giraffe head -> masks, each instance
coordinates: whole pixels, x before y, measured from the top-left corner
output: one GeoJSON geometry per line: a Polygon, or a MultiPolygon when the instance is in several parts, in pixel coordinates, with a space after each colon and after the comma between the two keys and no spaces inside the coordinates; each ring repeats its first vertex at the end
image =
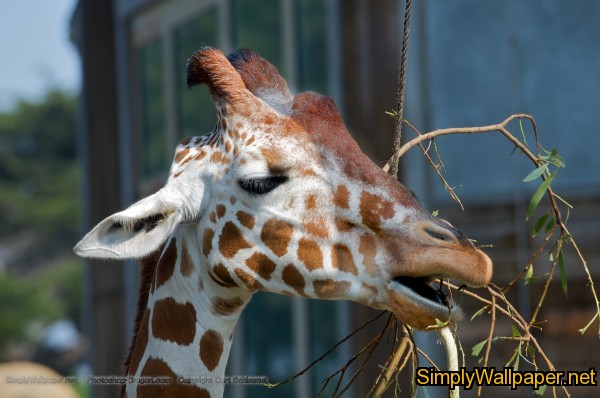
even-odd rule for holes
{"type": "Polygon", "coordinates": [[[410,191],[382,170],[363,153],[345,128],[340,114],[330,98],[309,91],[292,96],[286,83],[274,67],[250,50],[240,50],[226,58],[218,49],[202,48],[188,62],[188,85],[207,84],[217,109],[218,121],[214,131],[208,135],[186,139],[178,146],[167,183],[160,191],[99,223],[75,248],[76,253],[85,257],[108,258],[142,258],[157,250],[166,239],[180,227],[191,231],[199,248],[193,262],[195,267],[204,267],[211,282],[221,289],[250,293],[258,290],[323,299],[349,299],[377,308],[390,310],[404,323],[423,329],[439,320],[450,320],[461,311],[444,294],[429,285],[443,277],[455,278],[470,286],[483,286],[490,281],[492,270],[491,260],[452,226],[426,212],[410,191]]]}

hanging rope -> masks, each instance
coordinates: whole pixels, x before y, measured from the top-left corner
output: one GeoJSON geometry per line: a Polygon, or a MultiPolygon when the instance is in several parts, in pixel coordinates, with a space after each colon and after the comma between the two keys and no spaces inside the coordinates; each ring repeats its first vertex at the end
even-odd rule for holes
{"type": "MultiPolygon", "coordinates": [[[[407,54],[409,39],[410,22],[411,12],[412,0],[405,0],[405,8],[402,43],[401,54],[401,61],[399,71],[397,94],[397,100],[395,128],[394,145],[394,154],[396,154],[400,148],[401,144],[402,131],[404,108],[404,103],[406,80],[407,58],[407,54]]],[[[399,157],[394,155],[392,162],[391,175],[398,177],[399,157]]]]}

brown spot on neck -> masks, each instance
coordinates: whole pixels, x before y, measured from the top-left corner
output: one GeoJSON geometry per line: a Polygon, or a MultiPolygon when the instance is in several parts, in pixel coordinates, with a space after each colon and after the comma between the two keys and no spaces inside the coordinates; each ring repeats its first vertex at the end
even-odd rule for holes
{"type": "Polygon", "coordinates": [[[185,241],[183,241],[182,244],[181,254],[180,261],[180,271],[183,276],[188,277],[193,273],[194,267],[193,262],[189,253],[186,246],[185,241]]]}
{"type": "Polygon", "coordinates": [[[333,202],[336,207],[347,209],[349,208],[349,192],[346,186],[344,185],[340,185],[336,190],[335,194],[334,195],[333,202]]]}
{"type": "Polygon", "coordinates": [[[269,280],[277,265],[265,255],[258,252],[254,252],[251,257],[246,260],[247,266],[255,272],[262,278],[266,280],[269,280]]]}
{"type": "Polygon", "coordinates": [[[200,160],[206,156],[206,152],[207,151],[203,150],[195,156],[194,160],[200,160]]]}
{"type": "Polygon", "coordinates": [[[178,375],[174,373],[167,363],[159,359],[150,357],[147,361],[141,373],[141,377],[169,377],[173,382],[166,384],[139,384],[137,387],[137,398],[156,398],[179,397],[211,398],[210,393],[205,389],[197,386],[188,384],[179,384],[178,379],[178,375]]]}
{"type": "Polygon", "coordinates": [[[229,221],[224,225],[221,234],[219,238],[219,249],[222,254],[225,258],[231,258],[235,256],[239,250],[253,247],[244,239],[242,232],[233,222],[229,221]]]}
{"type": "Polygon", "coordinates": [[[314,290],[318,297],[325,299],[337,299],[346,297],[347,292],[351,285],[351,283],[347,281],[321,280],[315,280],[313,283],[314,290]]]}
{"type": "Polygon", "coordinates": [[[159,300],[155,303],[152,313],[152,330],[154,337],[164,340],[172,341],[180,345],[190,345],[194,339],[196,328],[196,311],[194,307],[191,303],[180,304],[170,297],[159,300]]]}
{"type": "Polygon", "coordinates": [[[235,274],[250,291],[265,290],[263,285],[253,276],[249,273],[240,268],[235,268],[235,274]]]}
{"type": "Polygon", "coordinates": [[[172,277],[174,271],[177,258],[177,250],[176,239],[172,238],[169,245],[161,257],[157,266],[156,275],[156,289],[160,288],[162,285],[172,277]]]}
{"type": "Polygon", "coordinates": [[[303,238],[298,242],[298,258],[305,264],[306,268],[310,271],[323,267],[323,255],[321,250],[319,246],[315,241],[303,238]]]}
{"type": "Polygon", "coordinates": [[[218,218],[222,218],[224,215],[226,211],[226,208],[224,204],[218,204],[216,207],[216,214],[218,218]]]}
{"type": "Polygon", "coordinates": [[[303,223],[302,226],[308,234],[322,238],[327,238],[329,234],[326,224],[324,220],[320,220],[317,222],[313,222],[303,223]]]}
{"type": "Polygon", "coordinates": [[[293,227],[287,222],[275,219],[269,219],[263,226],[261,233],[261,240],[272,252],[278,256],[282,256],[287,253],[288,247],[293,231],[293,227]]]}
{"type": "Polygon", "coordinates": [[[303,276],[294,265],[290,264],[284,268],[282,274],[282,278],[284,282],[298,292],[302,296],[304,296],[305,281],[303,276]]]}
{"type": "Polygon", "coordinates": [[[189,152],[189,148],[185,148],[177,153],[174,160],[175,163],[179,163],[189,152]]]}
{"type": "Polygon", "coordinates": [[[236,216],[239,222],[245,227],[249,229],[253,228],[255,224],[255,220],[253,216],[245,211],[239,210],[236,214],[236,216]]]}
{"type": "Polygon", "coordinates": [[[317,199],[316,195],[312,194],[310,195],[308,195],[305,200],[305,205],[307,210],[311,210],[315,208],[316,206],[317,199]]]}
{"type": "Polygon", "coordinates": [[[202,252],[204,256],[208,256],[212,250],[212,241],[214,236],[214,232],[211,228],[206,228],[203,233],[202,242],[203,240],[202,252]]]}
{"type": "Polygon", "coordinates": [[[353,258],[352,254],[350,250],[346,245],[341,244],[337,244],[333,246],[331,255],[333,268],[338,269],[342,271],[351,273],[357,275],[358,271],[353,258]]]}
{"type": "Polygon", "coordinates": [[[200,358],[209,371],[213,371],[219,364],[223,351],[223,346],[224,344],[222,336],[217,332],[213,330],[207,330],[200,339],[200,358]]]}
{"type": "Polygon", "coordinates": [[[226,267],[222,264],[217,264],[213,269],[214,274],[209,271],[210,278],[220,286],[229,288],[238,287],[237,283],[233,280],[226,267]]]}

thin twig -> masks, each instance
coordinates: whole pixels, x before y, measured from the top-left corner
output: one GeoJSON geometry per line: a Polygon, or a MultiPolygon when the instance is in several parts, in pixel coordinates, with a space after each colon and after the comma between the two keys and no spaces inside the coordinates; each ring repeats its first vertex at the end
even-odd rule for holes
{"type": "MultiPolygon", "coordinates": [[[[487,367],[488,365],[489,356],[491,348],[493,335],[495,326],[496,318],[496,298],[492,295],[491,308],[491,315],[490,330],[488,336],[486,350],[484,358],[483,367],[487,367]]],[[[481,397],[482,385],[479,385],[477,390],[476,397],[479,398],[481,397]]]]}
{"type": "Polygon", "coordinates": [[[264,384],[269,388],[274,388],[281,385],[293,380],[302,375],[316,364],[322,360],[333,351],[338,347],[367,326],[375,321],[388,312],[382,310],[380,313],[369,320],[362,325],[333,346],[318,358],[302,370],[289,378],[280,382],[273,384],[264,384]]]}
{"type": "MultiPolygon", "coordinates": [[[[402,337],[400,345],[395,352],[391,359],[386,366],[382,375],[381,381],[377,383],[377,388],[373,396],[377,398],[381,396],[385,391],[388,387],[395,373],[399,371],[398,366],[402,357],[404,356],[408,346],[410,343],[410,339],[407,337],[402,337]]],[[[405,363],[407,360],[405,358],[405,363]]]]}

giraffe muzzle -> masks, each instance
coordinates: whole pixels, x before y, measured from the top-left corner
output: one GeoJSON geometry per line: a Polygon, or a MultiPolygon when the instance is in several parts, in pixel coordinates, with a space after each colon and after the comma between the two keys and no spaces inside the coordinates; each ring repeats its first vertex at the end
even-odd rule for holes
{"type": "Polygon", "coordinates": [[[473,287],[485,286],[490,281],[492,273],[492,263],[489,257],[475,246],[459,231],[448,224],[429,219],[411,223],[404,231],[404,237],[399,244],[395,242],[388,245],[391,255],[388,271],[389,279],[388,283],[389,301],[387,306],[402,321],[418,329],[425,329],[429,326],[436,325],[436,320],[446,321],[460,318],[461,310],[443,290],[442,279],[455,278],[462,284],[473,287]]]}

